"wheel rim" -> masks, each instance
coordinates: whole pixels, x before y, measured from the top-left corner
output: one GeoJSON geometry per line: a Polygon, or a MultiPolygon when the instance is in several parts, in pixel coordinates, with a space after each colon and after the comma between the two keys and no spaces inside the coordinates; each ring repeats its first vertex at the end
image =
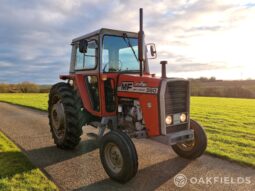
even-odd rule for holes
{"type": "Polygon", "coordinates": [[[185,151],[189,151],[193,149],[195,145],[195,141],[193,140],[194,141],[190,141],[183,143],[177,144],[177,145],[181,150],[185,151]]]}
{"type": "MultiPolygon", "coordinates": [[[[181,150],[186,151],[191,151],[196,145],[196,140],[195,142],[196,136],[196,134],[194,130],[194,140],[185,142],[183,143],[177,144],[177,145],[181,150]]],[[[193,130],[195,129],[192,127],[192,124],[190,124],[190,129],[194,129],[193,130]]]]}
{"type": "Polygon", "coordinates": [[[118,147],[118,146],[113,143],[108,143],[105,147],[104,153],[106,162],[108,167],[109,167],[112,172],[116,173],[116,174],[120,172],[123,167],[123,158],[121,153],[118,147]]]}
{"type": "Polygon", "coordinates": [[[65,131],[65,115],[63,103],[59,100],[52,106],[51,117],[52,121],[52,125],[55,135],[59,138],[60,138],[64,137],[65,131]]]}

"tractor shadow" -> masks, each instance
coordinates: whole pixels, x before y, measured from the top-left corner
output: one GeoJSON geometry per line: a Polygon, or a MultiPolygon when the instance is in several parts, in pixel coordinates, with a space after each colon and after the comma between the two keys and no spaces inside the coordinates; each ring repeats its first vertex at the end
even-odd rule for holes
{"type": "Polygon", "coordinates": [[[84,140],[86,141],[81,141],[77,147],[73,150],[64,150],[59,148],[54,145],[54,146],[47,147],[25,151],[26,154],[31,161],[33,161],[33,164],[41,168],[44,168],[51,165],[70,159],[74,158],[93,151],[97,149],[98,147],[98,141],[94,140],[84,140]]]}
{"type": "Polygon", "coordinates": [[[173,158],[153,165],[145,168],[138,171],[137,175],[132,180],[125,184],[121,184],[114,181],[108,178],[98,182],[76,189],[78,191],[93,191],[102,190],[106,191],[115,190],[125,190],[130,191],[128,190],[141,191],[152,191],[156,189],[166,182],[168,181],[185,168],[190,162],[189,160],[178,157],[173,158]]]}
{"type": "MultiPolygon", "coordinates": [[[[0,179],[2,178],[6,178],[6,177],[10,178],[16,175],[17,174],[22,174],[22,173],[30,171],[35,168],[30,162],[27,158],[22,152],[18,151],[11,151],[9,152],[0,152],[0,179]]],[[[1,189],[1,184],[0,187],[1,189]]]]}

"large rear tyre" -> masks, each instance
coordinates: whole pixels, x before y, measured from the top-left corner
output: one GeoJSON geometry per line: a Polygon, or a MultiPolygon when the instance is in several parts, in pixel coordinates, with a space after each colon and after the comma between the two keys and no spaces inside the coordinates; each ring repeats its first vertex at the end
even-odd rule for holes
{"type": "Polygon", "coordinates": [[[111,178],[116,181],[123,183],[127,182],[135,176],[137,172],[138,166],[138,159],[136,150],[134,145],[132,141],[126,134],[121,131],[117,130],[113,130],[103,136],[100,142],[100,158],[103,166],[106,172],[109,176],[111,178]]]}
{"type": "Polygon", "coordinates": [[[194,140],[183,143],[177,144],[172,146],[173,150],[180,156],[184,158],[190,159],[194,159],[200,157],[204,152],[207,146],[207,138],[206,134],[201,125],[200,125],[195,121],[191,119],[190,122],[190,128],[194,130],[194,140]]]}
{"type": "Polygon", "coordinates": [[[66,149],[72,149],[80,143],[80,137],[82,133],[82,127],[87,119],[84,115],[81,114],[81,107],[82,109],[81,101],[79,97],[76,92],[71,85],[63,82],[61,82],[52,86],[49,96],[48,107],[48,111],[49,123],[52,135],[54,142],[59,148],[66,149]]]}

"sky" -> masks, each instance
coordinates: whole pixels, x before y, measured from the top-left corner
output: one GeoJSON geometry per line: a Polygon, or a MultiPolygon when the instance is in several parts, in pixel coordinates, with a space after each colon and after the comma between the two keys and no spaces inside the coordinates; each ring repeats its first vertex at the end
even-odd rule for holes
{"type": "Polygon", "coordinates": [[[158,58],[150,61],[151,72],[160,75],[161,71],[160,60],[168,60],[167,71],[168,77],[176,77],[193,78],[214,76],[218,79],[242,79],[255,78],[255,1],[239,0],[144,0],[92,0],[42,0],[38,1],[30,0],[1,0],[0,13],[0,83],[15,83],[27,81],[43,84],[57,83],[59,74],[67,74],[69,69],[71,50],[70,44],[72,39],[100,28],[110,28],[137,32],[139,24],[139,8],[144,8],[144,23],[145,39],[147,43],[152,42],[156,43],[158,58]]]}

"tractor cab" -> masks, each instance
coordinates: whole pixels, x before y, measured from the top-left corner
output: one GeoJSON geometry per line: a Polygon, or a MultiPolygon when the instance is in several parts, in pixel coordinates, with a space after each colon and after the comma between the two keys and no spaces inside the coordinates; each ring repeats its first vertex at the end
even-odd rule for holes
{"type": "MultiPolygon", "coordinates": [[[[107,74],[108,73],[133,73],[131,74],[139,73],[140,67],[138,57],[138,38],[137,33],[123,31],[119,31],[110,29],[105,29],[103,28],[87,35],[82,36],[73,40],[72,43],[73,50],[72,51],[72,61],[71,65],[70,72],[77,72],[83,70],[95,70],[98,72],[107,74]]],[[[148,72],[148,66],[147,61],[144,67],[144,72],[148,72]]]]}
{"type": "MultiPolygon", "coordinates": [[[[116,115],[116,90],[118,79],[121,75],[126,74],[139,76],[141,67],[143,75],[149,75],[149,70],[147,54],[143,55],[143,60],[142,67],[140,65],[138,47],[138,33],[103,28],[86,35],[73,39],[71,44],[72,49],[70,69],[69,73],[74,75],[80,79],[76,81],[79,88],[87,88],[85,92],[80,91],[81,96],[86,100],[90,100],[90,102],[84,102],[88,111],[97,116],[111,116],[116,115]],[[104,98],[106,99],[99,99],[104,98]]],[[[150,58],[156,57],[156,50],[154,44],[148,44],[148,50],[150,50],[150,58]]],[[[61,79],[66,79],[67,76],[63,75],[62,74],[61,79]]],[[[146,53],[148,52],[146,46],[146,53]]]]}
{"type": "MultiPolygon", "coordinates": [[[[106,74],[109,73],[139,73],[140,68],[139,64],[138,55],[138,38],[137,33],[107,29],[103,28],[87,35],[82,36],[73,40],[72,43],[72,59],[71,64],[70,73],[76,73],[80,71],[86,70],[95,71],[106,74]]],[[[148,67],[147,63],[145,68],[144,66],[144,71],[148,71],[148,67]]]]}

